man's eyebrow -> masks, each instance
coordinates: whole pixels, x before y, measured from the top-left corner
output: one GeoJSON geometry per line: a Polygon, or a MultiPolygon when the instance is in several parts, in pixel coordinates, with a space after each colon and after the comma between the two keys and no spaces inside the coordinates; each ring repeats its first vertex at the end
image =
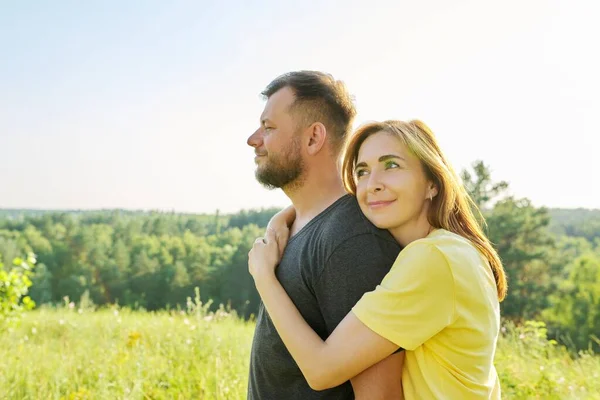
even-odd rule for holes
{"type": "Polygon", "coordinates": [[[268,118],[261,118],[261,124],[264,125],[268,122],[271,123],[273,122],[268,118]]]}
{"type": "MultiPolygon", "coordinates": [[[[384,155],[380,157],[379,157],[378,161],[381,162],[391,159],[400,159],[404,161],[406,160],[402,157],[397,155],[389,154],[388,155],[384,155]]],[[[366,167],[367,165],[367,163],[365,162],[361,162],[357,164],[356,163],[355,168],[362,167],[366,167]]]]}

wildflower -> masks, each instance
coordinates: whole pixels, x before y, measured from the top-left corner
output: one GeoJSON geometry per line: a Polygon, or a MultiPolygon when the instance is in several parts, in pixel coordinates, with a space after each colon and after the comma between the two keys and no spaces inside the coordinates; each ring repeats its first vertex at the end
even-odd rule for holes
{"type": "Polygon", "coordinates": [[[74,302],[70,302],[69,304],[69,308],[72,309],[74,309],[75,305],[75,304],[74,302]]]}
{"type": "Polygon", "coordinates": [[[65,321],[62,319],[60,319],[59,322],[60,325],[64,325],[65,321]]]}
{"type": "Polygon", "coordinates": [[[140,332],[134,331],[132,332],[130,332],[128,336],[128,340],[126,345],[130,348],[138,344],[142,336],[140,332]]]}
{"type": "Polygon", "coordinates": [[[183,323],[186,325],[189,325],[190,322],[189,319],[185,318],[187,319],[184,319],[183,323]]]}

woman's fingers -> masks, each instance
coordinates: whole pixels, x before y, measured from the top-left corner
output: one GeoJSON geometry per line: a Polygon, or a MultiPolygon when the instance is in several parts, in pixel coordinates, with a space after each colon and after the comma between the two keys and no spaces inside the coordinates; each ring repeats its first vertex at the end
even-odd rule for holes
{"type": "Polygon", "coordinates": [[[266,239],[265,243],[268,243],[277,242],[277,236],[276,231],[272,228],[267,228],[266,235],[265,239],[266,239]]]}
{"type": "Polygon", "coordinates": [[[278,232],[277,238],[276,238],[278,245],[278,246],[280,253],[280,257],[282,257],[289,238],[289,229],[285,229],[285,230],[278,232]]]}

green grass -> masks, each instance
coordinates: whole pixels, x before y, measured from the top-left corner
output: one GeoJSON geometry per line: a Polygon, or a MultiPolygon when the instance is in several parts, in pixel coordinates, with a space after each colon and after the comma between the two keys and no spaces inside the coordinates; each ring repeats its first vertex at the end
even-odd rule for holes
{"type": "MultiPolygon", "coordinates": [[[[165,312],[153,313],[111,309],[96,311],[64,308],[37,310],[26,314],[20,326],[0,334],[0,399],[245,399],[246,393],[249,353],[254,325],[222,311],[208,315],[203,307],[191,312],[165,312]]],[[[519,328],[507,326],[499,344],[496,361],[505,399],[600,399],[600,357],[584,353],[574,361],[565,349],[546,340],[544,326],[530,324],[519,328]]]]}
{"type": "Polygon", "coordinates": [[[75,310],[42,310],[29,313],[18,328],[0,336],[0,398],[9,399],[243,399],[246,393],[249,354],[254,326],[224,312],[215,315],[135,312],[109,310],[79,313],[75,310]]]}
{"type": "Polygon", "coordinates": [[[517,328],[508,322],[502,329],[503,332],[499,342],[495,363],[502,384],[503,399],[600,399],[600,355],[594,355],[589,352],[579,352],[578,356],[573,358],[564,346],[557,345],[555,341],[546,339],[546,330],[543,323],[531,321],[517,328]]]}

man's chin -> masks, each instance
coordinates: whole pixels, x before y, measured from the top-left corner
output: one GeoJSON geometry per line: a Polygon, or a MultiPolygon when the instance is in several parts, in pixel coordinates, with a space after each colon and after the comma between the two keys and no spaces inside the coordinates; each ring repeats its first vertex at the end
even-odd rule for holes
{"type": "Polygon", "coordinates": [[[281,189],[285,191],[286,189],[295,188],[301,185],[303,181],[299,175],[295,176],[288,175],[288,176],[275,173],[269,173],[273,171],[265,168],[257,168],[255,172],[255,177],[258,182],[266,188],[271,190],[276,189],[281,189]]]}
{"type": "Polygon", "coordinates": [[[279,189],[279,187],[271,183],[267,180],[261,175],[260,176],[260,171],[257,170],[255,174],[255,177],[258,182],[265,188],[270,190],[279,189]]]}

